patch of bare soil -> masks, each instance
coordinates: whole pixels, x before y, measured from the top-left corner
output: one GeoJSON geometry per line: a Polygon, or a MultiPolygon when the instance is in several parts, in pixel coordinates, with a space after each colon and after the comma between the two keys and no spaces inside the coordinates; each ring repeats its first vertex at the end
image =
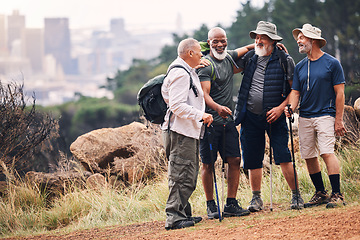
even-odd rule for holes
{"type": "Polygon", "coordinates": [[[352,239],[350,240],[360,239],[360,205],[349,205],[344,207],[333,209],[326,209],[324,205],[310,209],[296,210],[285,210],[280,207],[275,207],[272,213],[268,208],[260,213],[253,213],[248,216],[237,218],[227,218],[222,221],[205,219],[199,223],[194,227],[183,229],[166,231],[164,228],[164,221],[159,221],[149,222],[124,226],[116,226],[109,228],[95,229],[79,231],[64,235],[44,235],[9,239],[41,240],[56,239],[72,240],[89,239],[140,239],[144,240],[161,239],[225,239],[229,240],[234,239],[238,240],[247,239],[352,239]]]}

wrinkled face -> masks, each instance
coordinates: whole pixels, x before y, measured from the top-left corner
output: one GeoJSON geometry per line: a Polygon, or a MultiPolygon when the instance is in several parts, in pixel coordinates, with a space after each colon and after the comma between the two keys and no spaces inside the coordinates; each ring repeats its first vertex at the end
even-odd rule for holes
{"type": "Polygon", "coordinates": [[[193,50],[189,50],[189,54],[192,60],[192,65],[194,65],[190,67],[195,67],[199,65],[202,57],[203,56],[201,50],[201,48],[199,44],[198,44],[191,49],[193,50]]]}
{"type": "Polygon", "coordinates": [[[218,33],[214,34],[214,36],[208,41],[210,46],[211,52],[213,56],[214,57],[219,60],[221,60],[225,58],[226,56],[227,43],[227,39],[225,35],[221,32],[219,31],[218,33]]]}
{"type": "Polygon", "coordinates": [[[274,40],[270,39],[267,35],[261,34],[257,34],[255,40],[255,53],[259,56],[268,56],[272,53],[273,49],[274,40]]]}
{"type": "Polygon", "coordinates": [[[299,53],[307,53],[311,52],[312,48],[312,39],[305,37],[301,31],[298,35],[297,39],[297,43],[299,48],[299,53]]]}

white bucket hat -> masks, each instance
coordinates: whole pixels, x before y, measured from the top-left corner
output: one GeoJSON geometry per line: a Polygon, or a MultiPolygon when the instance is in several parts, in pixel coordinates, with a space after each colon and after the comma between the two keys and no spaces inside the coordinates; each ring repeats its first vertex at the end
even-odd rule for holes
{"type": "Polygon", "coordinates": [[[255,39],[257,34],[264,35],[266,35],[271,39],[275,41],[281,41],[282,39],[282,37],[278,36],[277,33],[277,29],[275,24],[268,22],[263,21],[259,21],[257,25],[257,26],[256,30],[250,32],[249,34],[252,39],[255,39]]]}
{"type": "Polygon", "coordinates": [[[326,45],[326,43],[327,43],[325,39],[321,37],[321,31],[319,28],[315,27],[310,24],[307,23],[303,25],[302,29],[298,28],[294,29],[292,32],[294,39],[297,40],[298,35],[301,31],[305,37],[313,39],[319,40],[319,44],[320,48],[326,45]]]}

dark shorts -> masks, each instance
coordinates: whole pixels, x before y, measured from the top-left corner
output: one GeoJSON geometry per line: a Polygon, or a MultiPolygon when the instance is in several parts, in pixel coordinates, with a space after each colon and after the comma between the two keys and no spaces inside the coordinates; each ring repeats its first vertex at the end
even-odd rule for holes
{"type": "Polygon", "coordinates": [[[241,157],[239,143],[239,134],[234,122],[227,122],[225,129],[225,141],[223,137],[224,129],[224,125],[215,125],[205,130],[204,138],[200,140],[200,154],[202,163],[209,164],[216,160],[218,151],[223,159],[224,155],[224,140],[225,142],[225,157],[241,157]],[[212,145],[213,158],[211,158],[210,151],[210,142],[212,145]]]}
{"type": "MultiPolygon", "coordinates": [[[[252,113],[248,111],[246,116],[241,126],[240,134],[240,138],[245,169],[255,169],[263,167],[263,163],[265,148],[265,130],[269,134],[269,125],[266,121],[266,117],[261,115],[257,115],[252,113]]],[[[284,162],[291,162],[291,155],[288,146],[288,127],[286,123],[286,117],[283,115],[275,122],[271,124],[271,138],[270,136],[273,152],[273,158],[277,165],[284,162]]]]}

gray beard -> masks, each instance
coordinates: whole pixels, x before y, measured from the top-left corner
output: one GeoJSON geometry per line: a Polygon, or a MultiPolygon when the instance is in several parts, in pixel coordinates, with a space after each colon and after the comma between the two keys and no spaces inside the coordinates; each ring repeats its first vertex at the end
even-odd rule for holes
{"type": "Polygon", "coordinates": [[[309,43],[305,44],[302,44],[302,48],[301,51],[299,46],[299,53],[305,54],[306,53],[311,52],[312,48],[312,45],[309,43]]]}
{"type": "Polygon", "coordinates": [[[225,59],[225,58],[227,54],[227,47],[225,48],[222,54],[219,54],[218,51],[217,53],[215,49],[210,46],[210,49],[216,59],[221,60],[225,59]]]}

